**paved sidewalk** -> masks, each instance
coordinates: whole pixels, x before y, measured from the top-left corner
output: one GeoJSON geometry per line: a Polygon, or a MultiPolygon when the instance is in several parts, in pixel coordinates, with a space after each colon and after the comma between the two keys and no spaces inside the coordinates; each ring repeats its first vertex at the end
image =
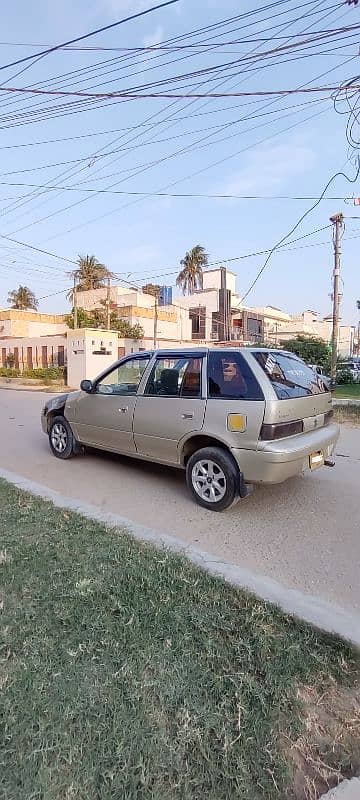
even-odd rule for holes
{"type": "Polygon", "coordinates": [[[320,800],[360,800],[360,778],[355,778],[350,781],[347,780],[341,783],[337,788],[330,790],[327,794],[323,796],[320,800]]]}

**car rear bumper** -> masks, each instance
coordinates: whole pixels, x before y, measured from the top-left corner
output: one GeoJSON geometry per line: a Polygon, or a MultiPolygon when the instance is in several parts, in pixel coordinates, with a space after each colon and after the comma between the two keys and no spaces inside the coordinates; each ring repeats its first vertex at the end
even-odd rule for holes
{"type": "Polygon", "coordinates": [[[305,471],[310,468],[310,456],[315,453],[323,453],[325,461],[331,457],[339,435],[339,425],[331,424],[320,429],[275,441],[267,442],[259,442],[257,451],[233,448],[232,452],[238,464],[246,482],[276,484],[284,481],[305,471]]]}

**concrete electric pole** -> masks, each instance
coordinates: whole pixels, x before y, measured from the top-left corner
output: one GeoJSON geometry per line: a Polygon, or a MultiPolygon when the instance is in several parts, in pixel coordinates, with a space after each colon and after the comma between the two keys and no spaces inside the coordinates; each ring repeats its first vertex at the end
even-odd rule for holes
{"type": "Polygon", "coordinates": [[[74,275],[73,296],[73,313],[74,329],[77,329],[78,325],[77,302],[77,293],[76,280],[76,276],[74,275]]]}
{"type": "Polygon", "coordinates": [[[107,282],[107,286],[106,307],[106,329],[110,331],[110,327],[111,295],[111,284],[110,277],[108,277],[107,282]]]}
{"type": "Polygon", "coordinates": [[[154,300],[155,298],[154,313],[154,324],[153,341],[153,345],[155,351],[157,348],[157,338],[158,318],[158,297],[156,293],[154,300]]]}
{"type": "Polygon", "coordinates": [[[331,377],[332,384],[336,385],[338,348],[339,330],[340,312],[340,298],[339,287],[340,279],[341,233],[343,226],[343,214],[339,213],[332,216],[330,220],[334,227],[333,233],[334,251],[333,293],[332,337],[331,377]]]}

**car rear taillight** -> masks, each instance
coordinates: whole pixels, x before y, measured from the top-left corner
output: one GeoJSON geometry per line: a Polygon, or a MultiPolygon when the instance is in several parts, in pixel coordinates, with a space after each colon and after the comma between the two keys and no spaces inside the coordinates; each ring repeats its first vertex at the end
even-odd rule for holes
{"type": "Polygon", "coordinates": [[[260,434],[260,439],[266,441],[280,439],[302,433],[304,428],[302,419],[286,423],[264,424],[262,426],[260,434]]]}
{"type": "Polygon", "coordinates": [[[326,425],[330,423],[334,415],[334,413],[333,409],[332,409],[325,413],[324,418],[324,425],[326,425]]]}

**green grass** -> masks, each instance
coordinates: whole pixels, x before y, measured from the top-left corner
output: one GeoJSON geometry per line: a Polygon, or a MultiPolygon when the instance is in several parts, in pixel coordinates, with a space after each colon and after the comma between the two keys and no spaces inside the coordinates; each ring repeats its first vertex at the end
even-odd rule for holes
{"type": "Polygon", "coordinates": [[[355,384],[350,384],[338,385],[335,390],[334,396],[337,398],[349,398],[360,399],[360,382],[355,384]]]}
{"type": "Polygon", "coordinates": [[[292,800],[319,796],[305,792],[310,784],[322,790],[360,767],[358,727],[353,736],[355,686],[359,678],[359,659],[350,646],[283,615],[280,611],[192,566],[187,560],[139,543],[124,532],[110,529],[23,493],[0,480],[0,797],[4,800],[231,800],[292,800]],[[329,720],[319,737],[311,721],[324,709],[324,697],[331,706],[329,720]],[[351,710],[332,712],[334,692],[337,698],[351,697],[351,710]]]}

